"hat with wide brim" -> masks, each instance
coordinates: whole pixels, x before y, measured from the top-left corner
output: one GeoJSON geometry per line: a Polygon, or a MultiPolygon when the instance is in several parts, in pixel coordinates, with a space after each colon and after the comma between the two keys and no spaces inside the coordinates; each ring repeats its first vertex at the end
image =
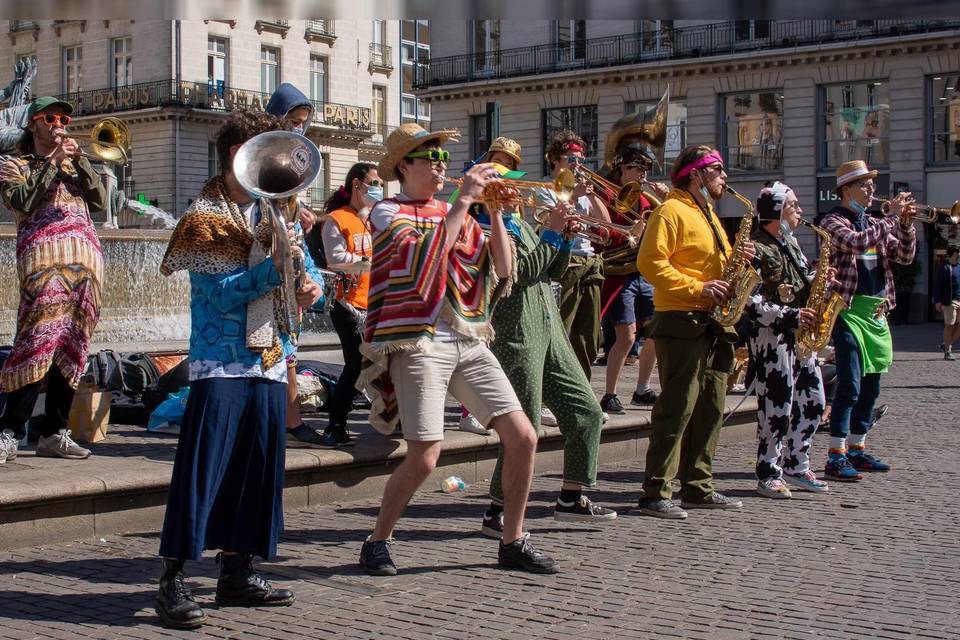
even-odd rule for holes
{"type": "Polygon", "coordinates": [[[27,115],[27,123],[31,122],[35,115],[46,109],[57,106],[61,107],[67,115],[71,115],[75,107],[70,103],[51,96],[42,96],[34,100],[28,108],[27,115]]]}
{"type": "Polygon", "coordinates": [[[845,185],[864,178],[876,178],[878,174],[878,170],[870,170],[865,162],[861,160],[856,160],[843,163],[838,168],[836,174],[837,183],[833,189],[834,193],[839,194],[840,188],[845,185]]]}
{"type": "Polygon", "coordinates": [[[521,145],[515,140],[505,137],[497,137],[491,144],[486,154],[486,158],[488,162],[493,152],[500,152],[505,154],[512,158],[516,161],[518,167],[522,164],[521,151],[521,145]]]}
{"type": "Polygon", "coordinates": [[[458,140],[460,133],[456,130],[445,130],[430,132],[415,123],[405,123],[393,131],[389,136],[386,143],[387,152],[378,165],[378,174],[382,180],[389,181],[397,179],[396,167],[402,158],[425,143],[436,140],[442,145],[449,140],[458,140]]]}

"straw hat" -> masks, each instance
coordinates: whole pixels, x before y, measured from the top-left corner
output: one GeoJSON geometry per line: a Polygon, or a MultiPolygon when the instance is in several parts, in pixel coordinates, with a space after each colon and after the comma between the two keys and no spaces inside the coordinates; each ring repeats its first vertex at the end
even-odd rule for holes
{"type": "Polygon", "coordinates": [[[844,185],[865,178],[875,178],[878,174],[878,170],[869,170],[865,162],[861,160],[856,160],[843,163],[838,168],[836,174],[837,183],[833,190],[835,193],[839,194],[840,188],[844,185]]]}
{"type": "Polygon", "coordinates": [[[521,153],[521,145],[514,140],[506,137],[498,137],[491,144],[486,154],[487,160],[495,152],[500,152],[509,156],[515,160],[518,166],[522,164],[521,153]]]}
{"type": "Polygon", "coordinates": [[[389,181],[397,179],[396,168],[401,159],[409,153],[425,143],[437,139],[442,146],[447,140],[457,140],[459,136],[459,130],[443,130],[430,133],[415,123],[405,123],[393,131],[389,136],[385,144],[387,151],[378,166],[378,174],[382,180],[389,181]]]}

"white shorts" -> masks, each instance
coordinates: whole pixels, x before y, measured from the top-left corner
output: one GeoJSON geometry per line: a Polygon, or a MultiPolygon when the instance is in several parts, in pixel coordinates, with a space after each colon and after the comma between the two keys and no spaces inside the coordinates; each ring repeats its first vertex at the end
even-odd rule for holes
{"type": "Polygon", "coordinates": [[[957,323],[958,309],[960,309],[960,301],[954,301],[949,305],[942,305],[941,307],[945,326],[946,325],[953,325],[957,323]]]}
{"type": "Polygon", "coordinates": [[[515,411],[523,411],[520,403],[500,364],[486,345],[475,341],[458,340],[446,342],[434,341],[430,352],[402,351],[390,355],[389,371],[397,397],[399,417],[405,440],[436,441],[443,439],[446,395],[448,391],[483,425],[487,426],[495,417],[515,411]]]}

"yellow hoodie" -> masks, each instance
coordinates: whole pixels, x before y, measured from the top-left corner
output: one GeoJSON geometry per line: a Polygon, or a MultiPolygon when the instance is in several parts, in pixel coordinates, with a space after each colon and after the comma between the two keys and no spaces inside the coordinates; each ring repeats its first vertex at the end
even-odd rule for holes
{"type": "Polygon", "coordinates": [[[637,262],[638,271],[654,286],[654,303],[657,311],[708,311],[714,303],[708,298],[701,297],[704,282],[720,278],[732,250],[719,220],[709,205],[709,213],[722,242],[722,252],[718,251],[716,238],[707,220],[690,193],[675,187],[650,217],[640,245],[637,262]]]}

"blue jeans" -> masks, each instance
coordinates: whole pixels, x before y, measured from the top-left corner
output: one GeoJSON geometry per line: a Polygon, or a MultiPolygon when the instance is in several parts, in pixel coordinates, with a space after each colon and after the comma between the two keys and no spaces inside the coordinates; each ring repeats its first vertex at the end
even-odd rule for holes
{"type": "Polygon", "coordinates": [[[862,366],[858,344],[843,318],[837,318],[832,337],[835,349],[837,384],[830,420],[830,437],[845,437],[850,433],[859,435],[867,433],[872,425],[872,412],[880,390],[880,374],[862,374],[862,366]]]}

